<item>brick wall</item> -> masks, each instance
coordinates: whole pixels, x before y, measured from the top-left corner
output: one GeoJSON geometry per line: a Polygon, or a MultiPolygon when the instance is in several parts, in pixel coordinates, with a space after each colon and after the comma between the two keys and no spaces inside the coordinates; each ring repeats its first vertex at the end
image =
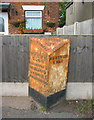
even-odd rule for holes
{"type": "Polygon", "coordinates": [[[19,2],[14,2],[16,3],[12,2],[10,3],[11,5],[10,6],[9,21],[9,34],[18,34],[19,33],[18,28],[15,27],[11,24],[10,23],[14,21],[19,21],[17,20],[23,21],[24,19],[24,11],[22,7],[22,5],[44,5],[45,7],[42,13],[42,25],[43,29],[47,28],[49,32],[50,31],[55,31],[58,26],[59,12],[59,4],[55,2],[43,2],[45,3],[41,2],[35,2],[37,3],[31,2],[23,2],[25,3],[19,2]],[[48,21],[49,20],[54,20],[55,22],[55,27],[51,28],[50,28],[46,26],[46,21],[48,21]],[[13,5],[14,7],[14,14],[11,12],[13,5]],[[17,14],[16,16],[16,12],[17,10],[17,14]],[[48,13],[49,10],[49,15],[48,13]]]}

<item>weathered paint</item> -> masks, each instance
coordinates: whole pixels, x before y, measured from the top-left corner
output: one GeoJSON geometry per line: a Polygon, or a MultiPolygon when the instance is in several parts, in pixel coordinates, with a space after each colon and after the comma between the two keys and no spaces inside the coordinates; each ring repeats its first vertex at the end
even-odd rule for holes
{"type": "Polygon", "coordinates": [[[70,40],[66,39],[57,38],[39,37],[34,37],[30,38],[29,60],[29,86],[46,97],[50,95],[60,91],[66,88],[67,77],[68,69],[69,54],[70,46],[70,40]]]}
{"type": "Polygon", "coordinates": [[[66,44],[59,49],[55,52],[50,55],[50,58],[55,58],[53,59],[55,60],[51,59],[53,60],[50,60],[49,69],[49,93],[50,95],[60,91],[66,88],[67,76],[68,71],[68,67],[69,55],[70,43],[68,43],[66,44]]]}

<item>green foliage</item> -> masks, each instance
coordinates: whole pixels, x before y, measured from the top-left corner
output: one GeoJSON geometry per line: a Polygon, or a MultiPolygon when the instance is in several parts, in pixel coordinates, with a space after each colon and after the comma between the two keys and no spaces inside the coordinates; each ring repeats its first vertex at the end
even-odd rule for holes
{"type": "Polygon", "coordinates": [[[25,20],[23,21],[15,21],[11,22],[12,25],[16,27],[19,27],[19,25],[25,23],[27,21],[25,20]]]}
{"type": "Polygon", "coordinates": [[[92,102],[92,105],[94,105],[94,99],[92,102]]]}
{"type": "Polygon", "coordinates": [[[45,109],[42,105],[41,107],[41,111],[44,112],[45,110],[45,109]]]}
{"type": "Polygon", "coordinates": [[[48,21],[45,23],[56,23],[53,21],[48,21]]]}
{"type": "Polygon", "coordinates": [[[43,29],[43,34],[44,32],[48,32],[48,31],[47,28],[43,29]]]}
{"type": "Polygon", "coordinates": [[[43,30],[43,28],[33,28],[35,29],[29,28],[24,28],[27,30],[43,30]]]}
{"type": "Polygon", "coordinates": [[[92,104],[94,104],[89,101],[83,101],[83,102],[82,106],[77,107],[77,110],[81,113],[86,113],[90,110],[92,110],[92,104]]]}
{"type": "Polygon", "coordinates": [[[20,22],[20,24],[18,28],[20,34],[23,34],[23,26],[20,22]]]}
{"type": "Polygon", "coordinates": [[[73,104],[73,101],[68,101],[68,104],[73,104]]]}
{"type": "Polygon", "coordinates": [[[66,8],[64,7],[68,6],[66,5],[70,3],[68,2],[60,2],[59,5],[59,27],[63,27],[65,25],[66,21],[66,8]]]}
{"type": "Polygon", "coordinates": [[[46,26],[50,27],[54,27],[55,26],[55,22],[53,21],[47,21],[46,24],[46,26]]]}
{"type": "Polygon", "coordinates": [[[43,28],[39,28],[39,30],[43,30],[43,28]]]}

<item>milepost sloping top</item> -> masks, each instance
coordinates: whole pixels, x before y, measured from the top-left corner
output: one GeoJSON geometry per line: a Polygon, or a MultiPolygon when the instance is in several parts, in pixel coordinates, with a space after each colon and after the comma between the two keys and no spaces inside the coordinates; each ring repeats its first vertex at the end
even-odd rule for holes
{"type": "Polygon", "coordinates": [[[34,43],[37,44],[41,47],[42,50],[43,48],[43,52],[44,51],[49,55],[60,48],[61,47],[67,43],[70,43],[70,40],[66,39],[59,38],[45,37],[30,37],[30,41],[32,42],[36,42],[34,43]]]}

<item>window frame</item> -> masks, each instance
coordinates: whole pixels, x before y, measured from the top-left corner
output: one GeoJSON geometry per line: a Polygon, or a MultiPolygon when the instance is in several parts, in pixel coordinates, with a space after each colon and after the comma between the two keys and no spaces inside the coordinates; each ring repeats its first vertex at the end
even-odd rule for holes
{"type": "MultiPolygon", "coordinates": [[[[42,17],[42,10],[25,10],[24,13],[24,18],[26,21],[26,18],[41,18],[43,20],[42,17]],[[40,12],[40,16],[26,16],[26,11],[31,12],[40,12]]],[[[42,24],[41,22],[41,29],[43,27],[42,23],[44,22],[42,21],[41,20],[42,24]]],[[[26,28],[26,22],[25,24],[25,30],[26,28]]],[[[27,28],[27,30],[28,30],[28,29],[27,28]]]]}

